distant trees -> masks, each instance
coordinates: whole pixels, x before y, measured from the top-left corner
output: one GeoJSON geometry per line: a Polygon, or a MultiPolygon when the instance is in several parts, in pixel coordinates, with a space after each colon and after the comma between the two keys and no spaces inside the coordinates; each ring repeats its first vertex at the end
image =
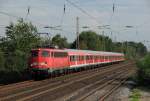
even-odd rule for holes
{"type": "MultiPolygon", "coordinates": [[[[99,51],[102,50],[111,51],[112,49],[112,47],[111,47],[113,43],[112,44],[112,40],[108,37],[99,35],[92,31],[83,31],[85,32],[81,32],[81,34],[79,36],[79,44],[80,42],[79,47],[80,49],[95,50],[99,51]]],[[[71,48],[76,48],[76,39],[72,44],[71,48]]]]}
{"type": "Polygon", "coordinates": [[[135,58],[140,57],[138,58],[145,56],[147,54],[147,50],[146,46],[143,46],[145,45],[140,42],[138,43],[134,42],[130,42],[124,41],[126,42],[115,42],[114,45],[114,50],[113,51],[119,52],[123,52],[126,56],[128,58],[135,58]]]}

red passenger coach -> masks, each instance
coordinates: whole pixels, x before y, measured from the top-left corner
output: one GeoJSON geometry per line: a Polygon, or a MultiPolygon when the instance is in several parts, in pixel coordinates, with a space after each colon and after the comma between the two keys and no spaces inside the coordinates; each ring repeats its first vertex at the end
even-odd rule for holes
{"type": "Polygon", "coordinates": [[[57,49],[43,48],[39,48],[37,49],[33,49],[31,52],[31,56],[29,62],[29,69],[31,73],[31,74],[36,75],[44,75],[51,74],[62,73],[69,70],[75,70],[84,68],[85,69],[91,67],[97,67],[103,64],[107,64],[124,61],[125,60],[124,55],[125,54],[119,53],[110,52],[94,51],[82,50],[66,49],[57,49]]]}

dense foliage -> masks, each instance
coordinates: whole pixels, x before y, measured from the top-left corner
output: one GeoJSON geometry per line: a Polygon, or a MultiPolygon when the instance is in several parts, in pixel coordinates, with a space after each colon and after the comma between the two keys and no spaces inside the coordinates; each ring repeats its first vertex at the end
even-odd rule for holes
{"type": "Polygon", "coordinates": [[[35,26],[34,26],[30,23],[26,23],[22,20],[19,20],[16,24],[12,23],[8,26],[6,28],[6,37],[2,38],[1,40],[0,47],[1,49],[0,53],[0,57],[1,63],[0,70],[11,71],[21,71],[27,67],[27,60],[29,56],[29,53],[32,48],[36,47],[39,42],[40,39],[37,34],[37,30],[35,26]]]}
{"type": "Polygon", "coordinates": [[[131,59],[132,58],[137,59],[135,58],[140,58],[146,55],[147,54],[147,50],[146,46],[143,46],[145,45],[140,42],[139,43],[131,42],[121,42],[123,43],[119,42],[115,42],[117,43],[114,43],[113,48],[114,46],[114,50],[113,51],[119,52],[123,52],[126,56],[126,57],[131,59]]]}
{"type": "Polygon", "coordinates": [[[138,80],[140,84],[148,84],[149,86],[150,80],[150,53],[147,55],[141,60],[137,62],[138,68],[138,80]]]}
{"type": "MultiPolygon", "coordinates": [[[[108,37],[96,34],[95,32],[91,31],[84,31],[86,32],[82,32],[79,36],[79,44],[80,42],[79,47],[80,49],[95,50],[100,51],[101,50],[112,51],[112,47],[110,46],[113,46],[112,40],[108,37]]],[[[76,48],[76,40],[75,40],[72,45],[72,48],[76,48]]]]}
{"type": "Polygon", "coordinates": [[[61,35],[58,34],[52,38],[52,44],[59,47],[60,48],[69,48],[69,43],[67,42],[67,38],[63,37],[62,39],[61,35]]]}

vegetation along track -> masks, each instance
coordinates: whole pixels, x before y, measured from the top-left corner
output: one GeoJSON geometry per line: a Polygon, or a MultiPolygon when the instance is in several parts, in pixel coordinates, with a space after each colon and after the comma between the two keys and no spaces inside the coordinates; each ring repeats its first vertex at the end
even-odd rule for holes
{"type": "Polygon", "coordinates": [[[41,98],[47,99],[56,100],[56,98],[61,98],[59,97],[65,96],[64,94],[68,95],[67,94],[67,92],[69,92],[69,90],[67,91],[66,87],[72,91],[76,91],[75,90],[86,85],[86,81],[94,82],[93,81],[93,80],[97,80],[96,77],[100,77],[101,78],[109,74],[111,73],[109,72],[113,72],[115,71],[120,69],[118,68],[124,67],[130,64],[121,63],[121,64],[118,65],[108,66],[105,68],[99,68],[92,70],[81,72],[73,74],[60,77],[56,78],[39,81],[36,81],[38,82],[32,84],[32,83],[28,86],[21,87],[21,89],[17,88],[12,90],[9,89],[7,92],[7,90],[4,92],[0,94],[0,99],[6,101],[14,101],[18,100],[22,101],[29,100],[37,100],[41,98]],[[66,93],[61,94],[60,95],[61,91],[66,91],[66,93]],[[66,90],[64,90],[65,88],[66,90]],[[94,78],[96,79],[93,79],[94,78]],[[77,86],[74,86],[75,85],[77,86]],[[72,89],[74,90],[71,90],[72,89]]]}

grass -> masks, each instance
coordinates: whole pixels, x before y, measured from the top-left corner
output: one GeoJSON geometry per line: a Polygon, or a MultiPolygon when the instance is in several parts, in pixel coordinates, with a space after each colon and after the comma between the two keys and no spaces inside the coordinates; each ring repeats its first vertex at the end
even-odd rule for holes
{"type": "Polygon", "coordinates": [[[130,96],[130,101],[140,101],[141,93],[140,95],[140,90],[136,89],[133,89],[132,94],[130,96]]]}

